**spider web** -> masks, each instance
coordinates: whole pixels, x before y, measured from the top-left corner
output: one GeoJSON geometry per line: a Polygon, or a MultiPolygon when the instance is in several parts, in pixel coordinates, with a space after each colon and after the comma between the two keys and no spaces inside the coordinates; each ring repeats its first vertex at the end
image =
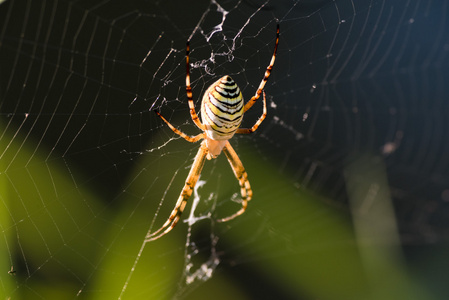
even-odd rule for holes
{"type": "MultiPolygon", "coordinates": [[[[74,298],[103,299],[173,299],[441,299],[448,295],[445,265],[449,232],[449,142],[445,137],[448,126],[448,1],[365,1],[355,0],[309,1],[130,1],[0,0],[0,298],[4,299],[61,299],[74,298]],[[239,85],[246,101],[255,93],[272,55],[277,22],[281,29],[278,57],[266,87],[268,115],[255,134],[234,137],[231,141],[247,171],[254,195],[245,214],[225,224],[214,221],[239,210],[239,186],[224,156],[207,162],[180,223],[171,233],[153,242],[144,244],[145,235],[158,229],[168,217],[181,190],[199,144],[191,144],[174,134],[151,110],[159,110],[173,125],[190,135],[199,133],[190,118],[185,89],[185,43],[191,41],[191,78],[196,109],[200,107],[202,93],[218,78],[228,73],[239,85]]],[[[252,126],[262,112],[261,100],[244,115],[243,127],[252,126]]]]}

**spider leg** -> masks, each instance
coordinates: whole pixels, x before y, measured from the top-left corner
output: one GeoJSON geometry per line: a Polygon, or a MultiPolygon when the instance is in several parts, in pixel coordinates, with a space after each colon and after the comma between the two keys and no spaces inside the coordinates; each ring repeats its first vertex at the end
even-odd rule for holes
{"type": "Polygon", "coordinates": [[[275,45],[274,51],[269,65],[266,70],[265,74],[260,84],[258,89],[253,97],[245,104],[244,108],[244,112],[245,112],[252,107],[258,98],[259,98],[270,75],[275,61],[279,40],[279,24],[277,24],[276,40],[275,45]]]}
{"type": "Polygon", "coordinates": [[[252,197],[252,192],[248,178],[247,172],[245,170],[241,161],[235,151],[232,147],[228,141],[223,149],[223,151],[227,157],[228,160],[237,179],[238,179],[241,190],[242,202],[242,208],[238,211],[232,215],[221,219],[217,220],[217,222],[226,222],[233,219],[246,211],[248,201],[250,201],[252,197]]]}
{"type": "Polygon", "coordinates": [[[197,114],[196,113],[194,105],[193,98],[192,89],[190,83],[190,72],[189,57],[190,49],[189,42],[187,42],[186,49],[186,90],[191,117],[193,121],[199,129],[203,130],[204,131],[205,130],[205,126],[201,123],[197,114]]]}
{"type": "Polygon", "coordinates": [[[263,94],[263,112],[262,114],[254,125],[250,128],[241,128],[237,129],[236,133],[241,134],[248,134],[253,132],[256,131],[265,118],[267,114],[266,101],[266,96],[264,91],[263,94]]]}
{"type": "Polygon", "coordinates": [[[170,129],[180,136],[182,137],[189,142],[196,142],[202,138],[205,136],[203,135],[205,134],[201,133],[195,136],[191,137],[185,134],[176,128],[167,121],[159,112],[155,111],[156,114],[168,125],[170,129]]]}
{"type": "Polygon", "coordinates": [[[156,231],[152,233],[148,233],[145,239],[145,242],[153,241],[161,237],[171,231],[176,225],[180,219],[182,213],[185,208],[187,202],[190,197],[197,182],[205,162],[206,156],[208,151],[206,146],[205,141],[203,141],[196,155],[193,163],[187,178],[184,188],[183,188],[174,208],[166,222],[156,231]]]}

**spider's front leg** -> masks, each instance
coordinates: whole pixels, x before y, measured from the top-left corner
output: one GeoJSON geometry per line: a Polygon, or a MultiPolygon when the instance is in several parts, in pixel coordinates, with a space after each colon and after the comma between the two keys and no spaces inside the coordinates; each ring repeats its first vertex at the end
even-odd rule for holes
{"type": "Polygon", "coordinates": [[[228,160],[237,179],[238,179],[241,190],[242,202],[242,208],[238,211],[232,215],[218,220],[216,221],[221,222],[226,222],[233,219],[238,216],[244,213],[247,207],[248,201],[250,201],[252,197],[252,190],[249,182],[247,173],[244,168],[242,163],[237,154],[228,141],[223,149],[223,150],[228,160]]]}
{"type": "Polygon", "coordinates": [[[206,156],[208,152],[207,147],[205,141],[203,141],[198,151],[189,173],[184,187],[171,214],[163,226],[156,231],[152,233],[148,233],[145,239],[145,242],[153,241],[161,237],[171,231],[176,225],[180,219],[182,213],[186,206],[187,202],[190,197],[197,182],[205,162],[206,156]]]}

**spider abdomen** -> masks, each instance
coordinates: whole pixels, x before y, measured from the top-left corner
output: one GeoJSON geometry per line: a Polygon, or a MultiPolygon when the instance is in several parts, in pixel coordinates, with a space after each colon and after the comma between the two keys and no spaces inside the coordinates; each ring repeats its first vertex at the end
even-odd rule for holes
{"type": "Polygon", "coordinates": [[[239,88],[232,78],[226,75],[221,78],[211,85],[206,91],[202,99],[201,112],[202,123],[206,128],[206,133],[209,138],[215,140],[227,140],[231,138],[239,127],[242,120],[244,110],[244,106],[242,94],[239,88]]]}

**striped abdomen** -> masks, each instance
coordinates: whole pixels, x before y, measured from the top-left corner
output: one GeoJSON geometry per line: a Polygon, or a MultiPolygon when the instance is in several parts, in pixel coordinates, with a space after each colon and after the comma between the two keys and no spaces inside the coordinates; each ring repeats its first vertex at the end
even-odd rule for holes
{"type": "Polygon", "coordinates": [[[211,85],[206,91],[202,99],[201,112],[202,123],[206,126],[206,133],[209,138],[215,140],[227,140],[231,138],[239,127],[242,121],[244,104],[242,94],[239,88],[230,76],[224,76],[211,85]]]}

